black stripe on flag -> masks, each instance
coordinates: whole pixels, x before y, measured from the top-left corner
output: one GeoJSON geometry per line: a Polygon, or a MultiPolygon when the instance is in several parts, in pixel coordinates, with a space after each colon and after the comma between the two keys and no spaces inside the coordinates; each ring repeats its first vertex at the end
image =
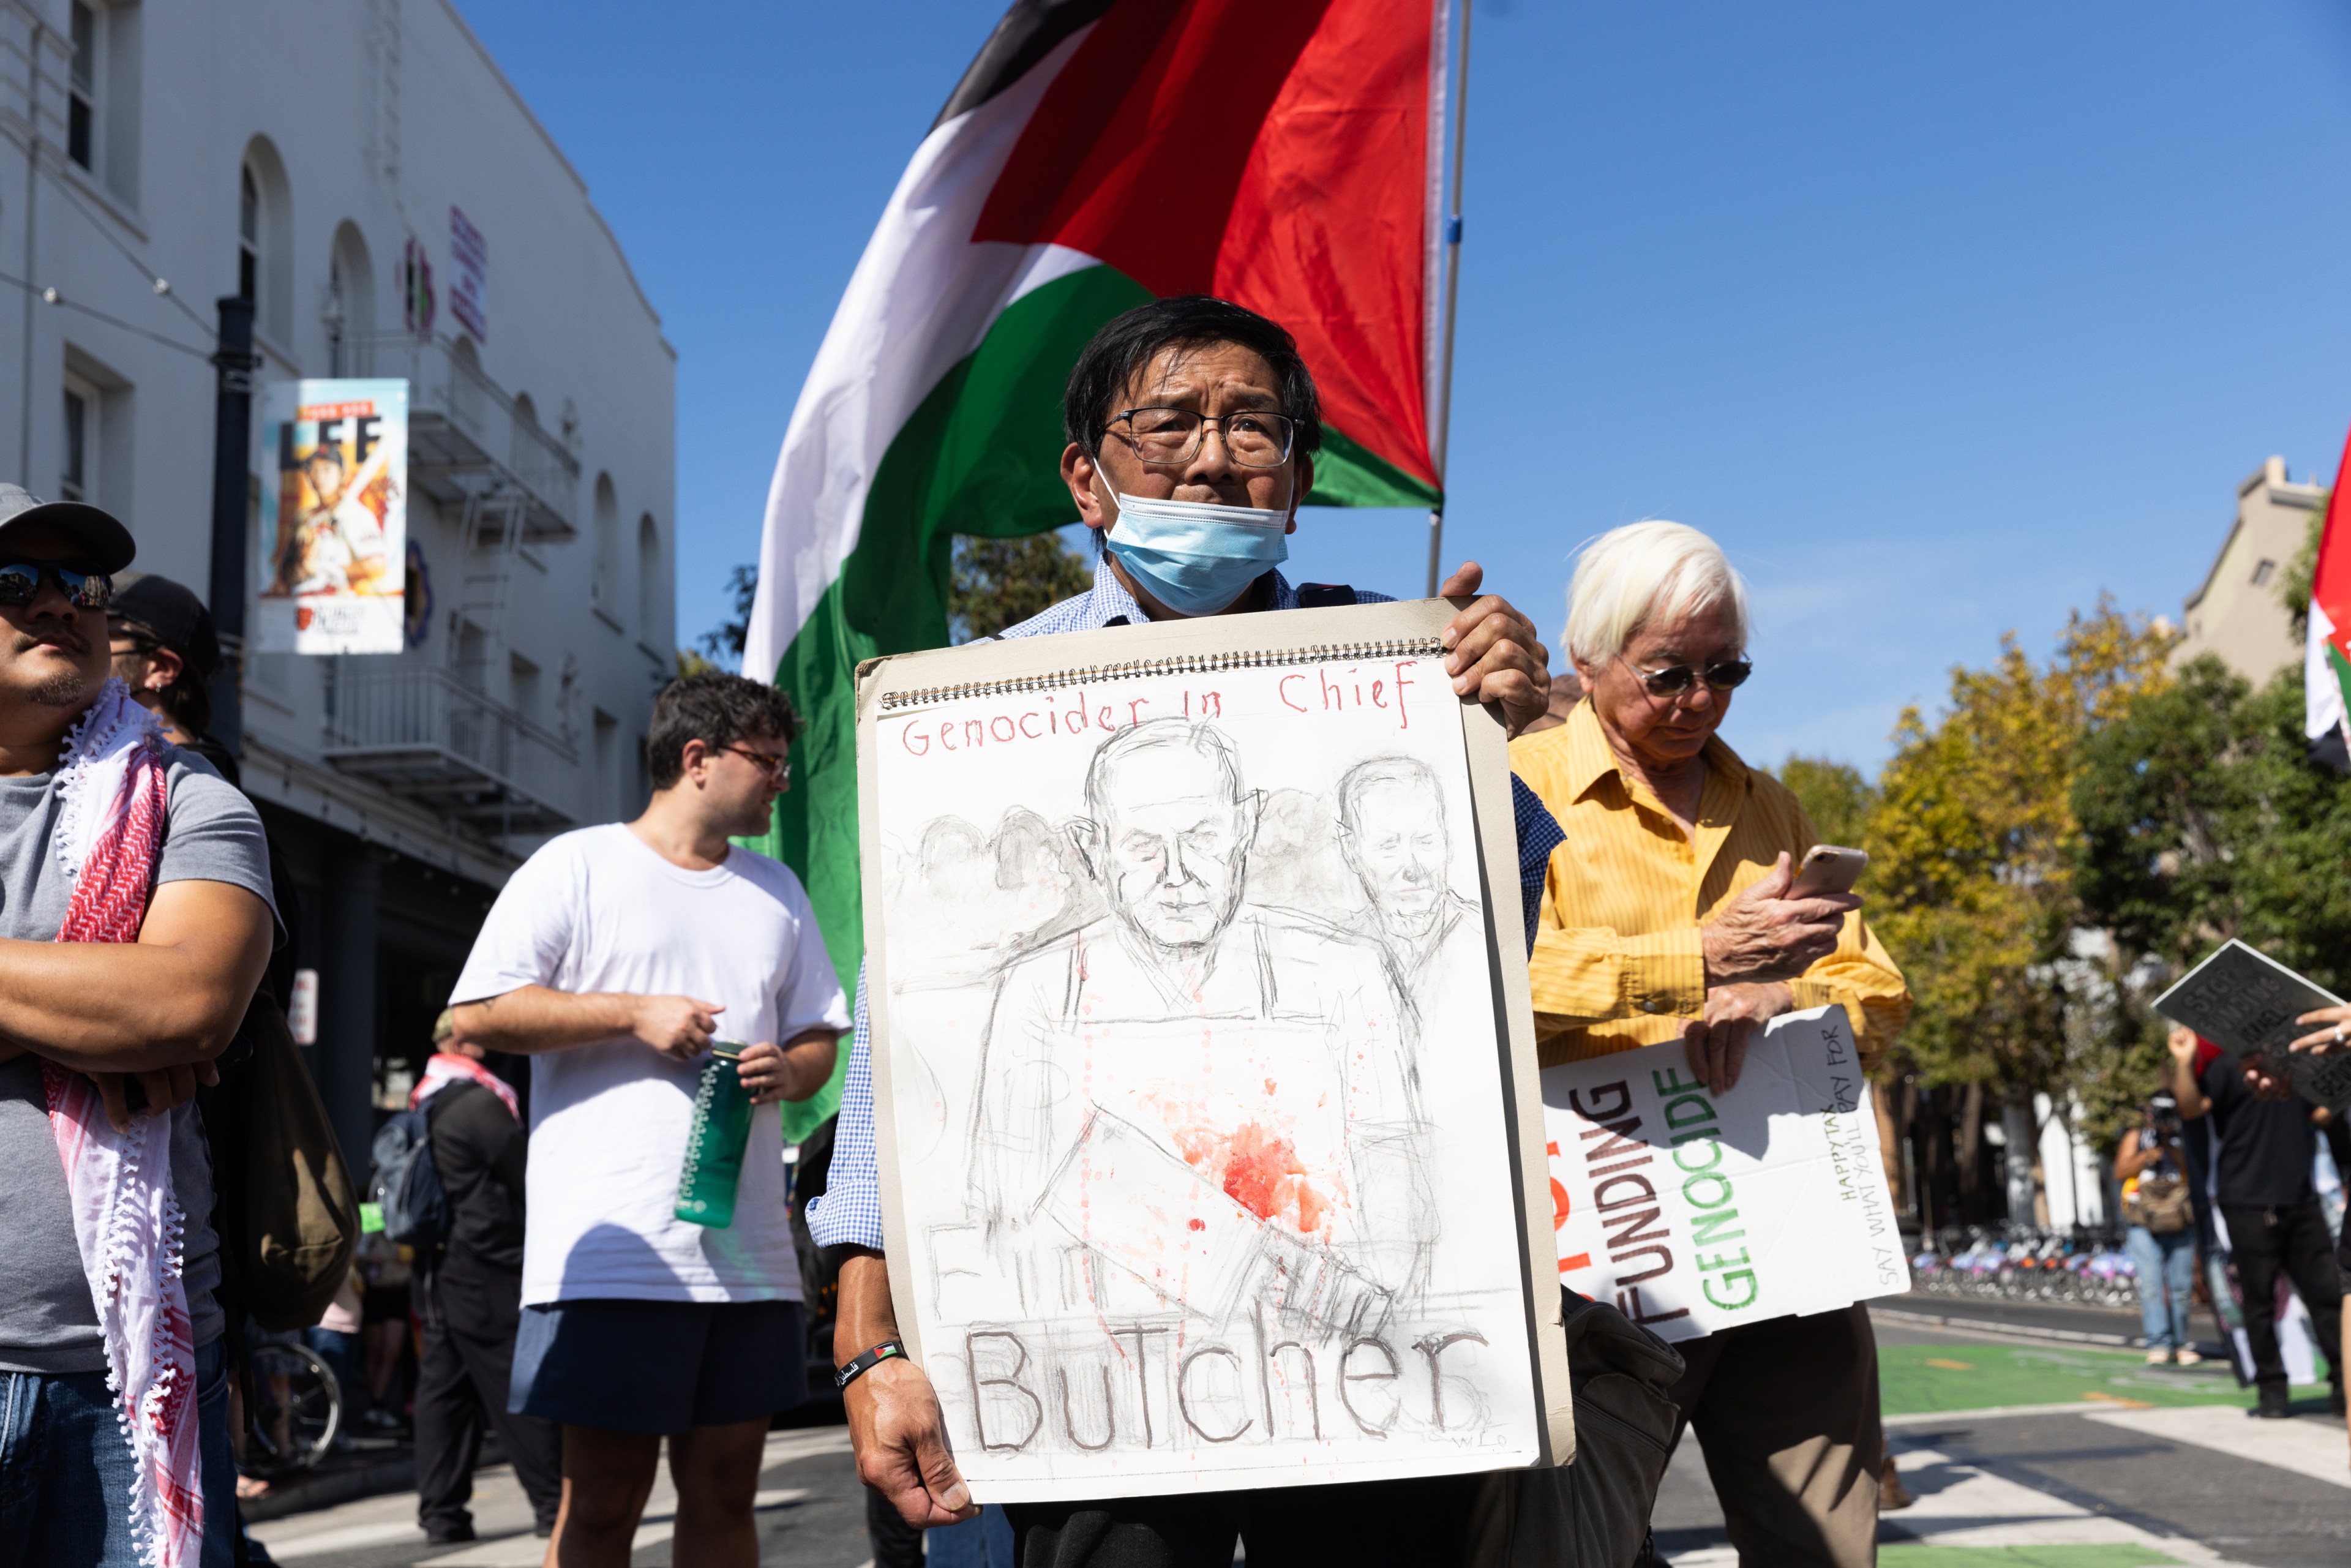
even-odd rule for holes
{"type": "Polygon", "coordinates": [[[1010,87],[1074,32],[1098,20],[1112,8],[1116,0],[1018,0],[1001,19],[940,112],[932,128],[977,107],[1010,87]]]}

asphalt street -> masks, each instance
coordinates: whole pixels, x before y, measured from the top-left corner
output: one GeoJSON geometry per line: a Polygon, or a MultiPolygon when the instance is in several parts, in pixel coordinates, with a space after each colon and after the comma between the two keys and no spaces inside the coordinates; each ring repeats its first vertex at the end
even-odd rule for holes
{"type": "MultiPolygon", "coordinates": [[[[2341,1421],[2326,1417],[2323,1397],[2302,1397],[2290,1422],[2255,1422],[2234,1404],[2184,1401],[2237,1398],[2232,1381],[2208,1367],[2197,1376],[2141,1376],[2126,1352],[2078,1348],[2108,1342],[2114,1320],[2082,1316],[1968,1326],[1928,1325],[1908,1309],[1944,1311],[1913,1296],[1878,1319],[1890,1406],[1949,1400],[1980,1386],[2001,1400],[1993,1408],[1911,1410],[1888,1416],[1888,1438],[1915,1505],[1881,1521],[1882,1568],[2156,1568],[2166,1564],[2257,1568],[2341,1568],[2351,1562],[2351,1453],[2341,1421]],[[1902,1371],[1923,1360],[1946,1384],[1929,1386],[1902,1371]],[[2021,1387],[2046,1403],[2015,1397],[2021,1387]]],[[[273,1521],[254,1531],[287,1568],[528,1568],[541,1560],[526,1501],[505,1469],[482,1474],[475,1505],[481,1540],[464,1546],[428,1546],[415,1527],[413,1493],[383,1495],[273,1521]]],[[[758,1500],[763,1563],[805,1568],[858,1568],[871,1558],[846,1432],[837,1426],[772,1434],[758,1500]]],[[[1659,1542],[1677,1568],[1729,1568],[1736,1563],[1695,1442],[1684,1441],[1654,1513],[1659,1542]]],[[[636,1564],[668,1564],[673,1490],[658,1485],[637,1540],[636,1564]]]]}

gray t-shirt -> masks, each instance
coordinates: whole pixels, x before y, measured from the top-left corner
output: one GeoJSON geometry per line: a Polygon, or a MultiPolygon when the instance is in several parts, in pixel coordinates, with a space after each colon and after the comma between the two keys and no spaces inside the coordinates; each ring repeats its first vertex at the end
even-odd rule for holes
{"type": "MultiPolygon", "coordinates": [[[[57,1375],[104,1370],[104,1347],[72,1224],[64,1173],[46,1110],[39,1058],[26,1053],[0,1065],[0,1371],[57,1375]]],[[[203,880],[234,883],[272,900],[266,841],[257,813],[249,801],[194,754],[169,747],[167,825],[156,881],[203,880]]],[[[52,774],[0,779],[0,938],[53,941],[64,921],[72,885],[52,846],[59,804],[52,774]]],[[[183,1270],[195,1344],[210,1343],[225,1327],[214,1293],[221,1276],[218,1239],[211,1226],[213,1178],[200,1115],[193,1103],[173,1112],[172,1165],[174,1191],[186,1217],[183,1270]]]]}

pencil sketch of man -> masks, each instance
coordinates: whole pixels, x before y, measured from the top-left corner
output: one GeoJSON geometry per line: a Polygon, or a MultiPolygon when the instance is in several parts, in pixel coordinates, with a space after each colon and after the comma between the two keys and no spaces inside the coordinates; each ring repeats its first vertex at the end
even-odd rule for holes
{"type": "Polygon", "coordinates": [[[1368,899],[1377,936],[1410,997],[1427,1001],[1426,982],[1449,976],[1466,955],[1479,980],[1484,975],[1484,929],[1479,907],[1449,886],[1452,849],[1445,802],[1436,774],[1424,764],[1409,757],[1384,757],[1360,762],[1343,776],[1337,790],[1341,852],[1368,899]]]}
{"type": "Polygon", "coordinates": [[[1434,1224],[1417,1166],[1422,1137],[1402,1009],[1377,946],[1308,914],[1252,904],[1244,893],[1262,797],[1245,788],[1232,743],[1214,726],[1171,718],[1133,726],[1098,747],[1085,780],[1086,814],[1071,831],[1107,913],[1006,969],[991,1017],[974,1130],[974,1189],[982,1221],[1006,1242],[1030,1306],[1046,1307],[1066,1269],[1042,1268],[1043,1253],[1074,1245],[1124,1270],[1170,1302],[1214,1318],[1259,1303],[1334,1330],[1384,1320],[1395,1292],[1413,1283],[1434,1224]]]}

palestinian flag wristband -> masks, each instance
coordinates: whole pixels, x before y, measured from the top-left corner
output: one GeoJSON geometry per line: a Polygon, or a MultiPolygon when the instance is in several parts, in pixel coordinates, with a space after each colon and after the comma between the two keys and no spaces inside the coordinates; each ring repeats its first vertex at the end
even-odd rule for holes
{"type": "Polygon", "coordinates": [[[901,1342],[893,1340],[882,1343],[856,1356],[835,1372],[836,1390],[844,1390],[852,1382],[884,1361],[904,1357],[906,1354],[901,1342]]]}

